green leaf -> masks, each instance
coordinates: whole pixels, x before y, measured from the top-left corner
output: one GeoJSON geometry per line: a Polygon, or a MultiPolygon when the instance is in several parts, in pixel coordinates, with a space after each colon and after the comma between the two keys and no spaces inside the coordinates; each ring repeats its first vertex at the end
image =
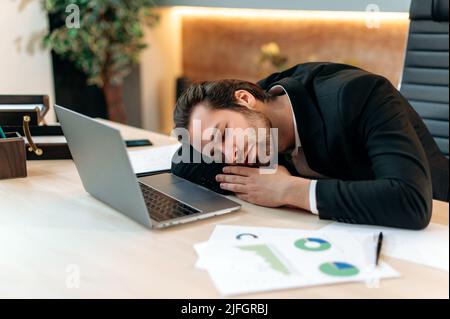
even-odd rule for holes
{"type": "Polygon", "coordinates": [[[69,4],[76,4],[80,8],[81,29],[68,29],[64,24],[47,35],[43,40],[45,47],[53,49],[55,53],[73,61],[74,65],[87,75],[88,83],[101,86],[106,81],[113,83],[120,83],[131,71],[134,65],[138,63],[140,54],[147,46],[144,42],[143,24],[153,26],[158,22],[159,18],[152,10],[154,5],[154,0],[42,0],[45,10],[64,22],[68,14],[64,11],[69,4]],[[108,78],[102,78],[106,74],[108,78]]]}

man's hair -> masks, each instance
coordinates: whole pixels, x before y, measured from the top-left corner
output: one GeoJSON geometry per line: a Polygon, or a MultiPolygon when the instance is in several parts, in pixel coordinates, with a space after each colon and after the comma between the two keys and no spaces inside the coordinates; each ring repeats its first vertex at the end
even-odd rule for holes
{"type": "Polygon", "coordinates": [[[180,128],[188,128],[191,114],[193,110],[198,104],[202,103],[213,109],[225,109],[232,110],[247,114],[251,114],[250,110],[244,106],[238,104],[234,93],[238,90],[245,90],[252,94],[257,100],[264,101],[270,99],[270,95],[257,85],[246,81],[225,79],[227,80],[222,80],[198,83],[193,84],[181,95],[177,101],[174,112],[174,117],[175,127],[180,128]]]}

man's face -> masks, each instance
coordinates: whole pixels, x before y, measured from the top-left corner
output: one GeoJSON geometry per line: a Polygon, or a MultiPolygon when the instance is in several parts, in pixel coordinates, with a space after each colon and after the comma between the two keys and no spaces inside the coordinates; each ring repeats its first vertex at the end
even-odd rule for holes
{"type": "Polygon", "coordinates": [[[204,104],[200,104],[194,107],[190,120],[189,129],[191,142],[196,149],[206,155],[222,161],[228,164],[256,164],[267,161],[261,161],[262,157],[258,155],[261,151],[269,156],[270,150],[270,122],[264,114],[253,110],[247,109],[245,113],[234,110],[220,109],[214,109],[204,104]]]}

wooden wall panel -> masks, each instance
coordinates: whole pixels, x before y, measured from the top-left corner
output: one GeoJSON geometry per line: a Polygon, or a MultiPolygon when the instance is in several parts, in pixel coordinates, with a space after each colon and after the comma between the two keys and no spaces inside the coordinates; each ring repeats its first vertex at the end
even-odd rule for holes
{"type": "Polygon", "coordinates": [[[337,19],[293,19],[214,16],[187,16],[182,17],[182,33],[183,49],[182,54],[184,75],[197,80],[210,80],[222,78],[237,78],[255,81],[261,77],[257,67],[257,61],[261,45],[274,41],[279,44],[282,53],[289,57],[289,65],[311,61],[330,61],[351,64],[385,76],[392,81],[394,85],[398,85],[402,71],[409,23],[408,19],[381,21],[379,28],[368,28],[364,19],[349,20],[337,19]]]}

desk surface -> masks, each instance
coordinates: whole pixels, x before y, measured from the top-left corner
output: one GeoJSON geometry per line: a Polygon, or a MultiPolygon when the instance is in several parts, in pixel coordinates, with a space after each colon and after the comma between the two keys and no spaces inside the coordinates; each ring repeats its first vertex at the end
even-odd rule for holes
{"type": "MultiPolygon", "coordinates": [[[[28,162],[29,178],[0,181],[0,297],[53,298],[216,298],[220,297],[206,272],[193,267],[197,258],[193,248],[194,244],[208,239],[216,224],[227,224],[308,229],[318,229],[328,224],[313,215],[290,209],[268,209],[244,203],[241,211],[227,215],[163,230],[151,231],[144,228],[88,195],[84,190],[72,161],[43,161],[39,162],[28,162]]],[[[295,289],[241,296],[248,298],[449,298],[449,273],[444,271],[387,257],[382,257],[402,274],[402,278],[382,281],[380,288],[368,288],[363,282],[329,286],[295,289]]],[[[124,138],[149,138],[157,145],[163,145],[174,141],[165,136],[132,128],[116,125],[122,132],[124,138]]],[[[433,222],[448,225],[449,207],[447,203],[434,202],[433,222]]]]}

